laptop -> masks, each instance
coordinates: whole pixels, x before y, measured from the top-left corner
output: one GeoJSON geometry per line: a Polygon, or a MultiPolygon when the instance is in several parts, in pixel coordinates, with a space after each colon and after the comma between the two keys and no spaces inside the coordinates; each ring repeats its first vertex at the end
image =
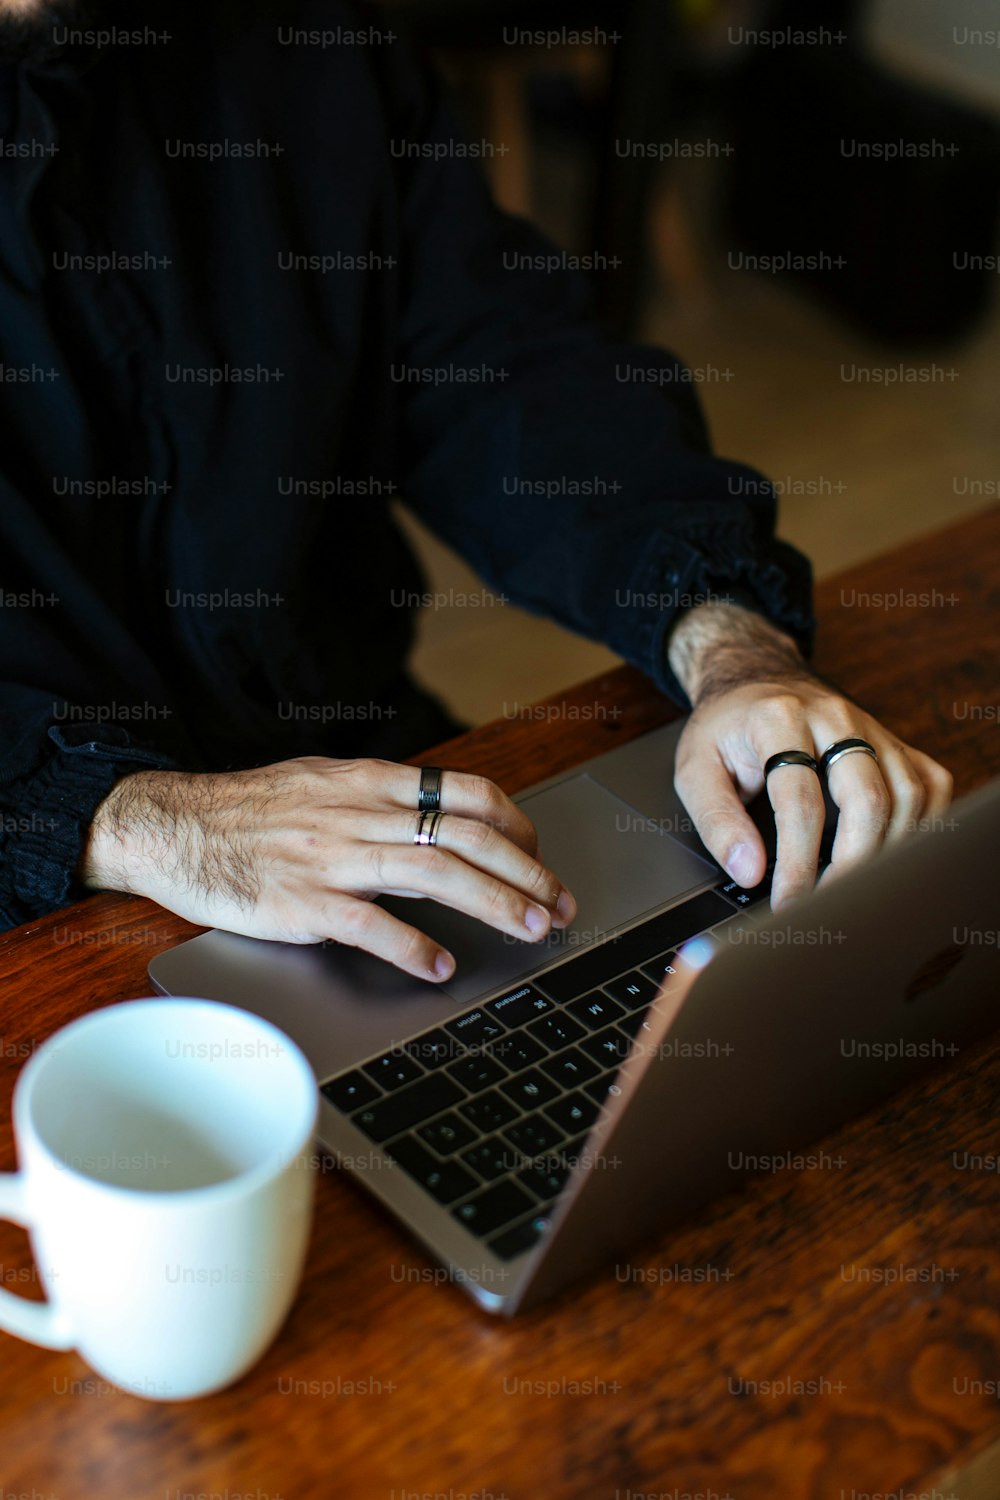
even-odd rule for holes
{"type": "MultiPolygon", "coordinates": [[[[536,826],[546,861],[573,890],[579,905],[573,926],[538,945],[519,942],[434,902],[385,898],[384,903],[450,947],[457,972],[442,988],[414,979],[372,956],[331,943],[306,948],[211,931],[156,957],[148,970],[158,992],[228,1001],[274,1021],[303,1048],[320,1084],[320,1145],[390,1210],[440,1264],[440,1279],[455,1282],[484,1308],[509,1316],[530,1308],[761,1170],[793,1166],[798,1150],[1000,1024],[1000,912],[994,863],[1000,842],[1000,779],[957,803],[929,827],[779,913],[770,913],[767,882],[749,892],[736,887],[703,848],[672,785],[680,719],[529,789],[516,799],[536,826]]],[[[773,855],[774,831],[765,799],[753,811],[773,855]]],[[[835,811],[828,808],[827,855],[835,811]]]]}

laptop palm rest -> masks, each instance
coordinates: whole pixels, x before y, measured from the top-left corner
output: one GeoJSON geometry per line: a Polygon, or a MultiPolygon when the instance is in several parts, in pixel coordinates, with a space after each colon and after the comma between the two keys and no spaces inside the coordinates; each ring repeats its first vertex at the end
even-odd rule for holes
{"type": "Polygon", "coordinates": [[[436,902],[385,897],[385,907],[446,945],[457,957],[456,975],[446,989],[416,980],[369,955],[334,944],[307,947],[265,942],[214,931],[160,955],[150,966],[150,975],[161,991],[225,1000],[274,1020],[306,1051],[319,1077],[328,1076],[447,1019],[481,996],[539,969],[557,957],[579,952],[606,932],[717,879],[716,869],[588,774],[579,773],[518,800],[536,826],[543,860],[571,887],[580,908],[573,927],[538,944],[522,943],[436,902]]]}

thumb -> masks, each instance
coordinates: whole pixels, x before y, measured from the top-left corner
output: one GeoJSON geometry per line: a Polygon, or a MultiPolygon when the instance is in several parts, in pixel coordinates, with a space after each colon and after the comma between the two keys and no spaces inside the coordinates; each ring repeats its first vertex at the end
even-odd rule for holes
{"type": "Polygon", "coordinates": [[[749,888],[758,884],[764,875],[767,859],[761,835],[743,805],[732,779],[713,745],[707,753],[700,751],[688,755],[675,773],[675,787],[707,849],[739,885],[749,888]]]}

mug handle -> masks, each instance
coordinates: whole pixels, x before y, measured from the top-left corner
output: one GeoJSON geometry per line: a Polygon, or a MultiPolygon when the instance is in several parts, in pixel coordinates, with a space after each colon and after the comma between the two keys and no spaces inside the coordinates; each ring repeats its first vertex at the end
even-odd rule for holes
{"type": "MultiPolygon", "coordinates": [[[[36,1302],[15,1295],[0,1287],[0,1329],[32,1343],[49,1349],[68,1350],[75,1346],[65,1315],[51,1302],[36,1302]]],[[[0,1178],[0,1218],[27,1228],[31,1228],[26,1199],[26,1181],[23,1173],[1,1173],[0,1178]]]]}

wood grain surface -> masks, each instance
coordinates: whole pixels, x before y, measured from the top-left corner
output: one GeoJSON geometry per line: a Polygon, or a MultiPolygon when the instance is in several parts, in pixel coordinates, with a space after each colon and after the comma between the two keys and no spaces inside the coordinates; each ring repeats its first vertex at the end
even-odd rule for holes
{"type": "MultiPolygon", "coordinates": [[[[0,1334],[0,1500],[20,1495],[58,1500],[181,1500],[194,1495],[261,1500],[416,1500],[416,1496],[659,1500],[859,1500],[888,1491],[984,1500],[1000,1436],[1000,1174],[955,1168],[953,1152],[996,1157],[1000,1149],[1000,1040],[989,1041],[826,1140],[822,1149],[844,1167],[770,1174],[548,1306],[507,1325],[477,1310],[349,1179],[332,1169],[320,1175],[313,1240],[301,1293],[282,1333],[256,1369],[231,1389],[201,1401],[162,1407],[106,1387],[73,1353],[48,1353],[0,1334]]],[[[828,581],[820,588],[817,666],[901,735],[950,765],[960,794],[1000,772],[1000,511],[993,510],[828,581]]],[[[0,1169],[15,1166],[9,1096],[22,1063],[61,1024],[98,1006],[148,993],[147,962],[196,930],[144,900],[107,895],[0,936],[0,1169]]],[[[640,733],[674,714],[637,672],[622,668],[551,700],[540,716],[487,725],[451,743],[432,759],[490,775],[512,792],[640,733]]],[[[0,1285],[39,1297],[26,1234],[0,1225],[0,1285]]]]}

